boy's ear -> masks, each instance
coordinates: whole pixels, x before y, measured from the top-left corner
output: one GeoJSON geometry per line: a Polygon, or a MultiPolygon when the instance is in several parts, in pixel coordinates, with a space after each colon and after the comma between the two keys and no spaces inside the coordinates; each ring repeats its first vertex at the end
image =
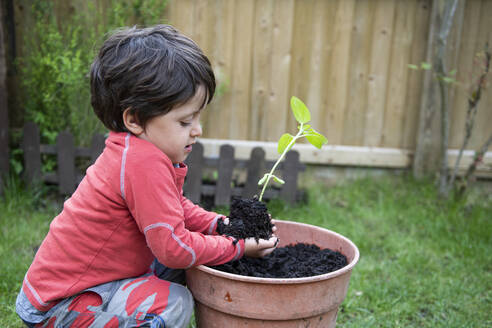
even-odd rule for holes
{"type": "Polygon", "coordinates": [[[140,125],[137,118],[135,114],[131,109],[132,108],[128,108],[124,110],[123,115],[123,122],[128,131],[137,136],[138,136],[144,132],[144,128],[140,125]]]}

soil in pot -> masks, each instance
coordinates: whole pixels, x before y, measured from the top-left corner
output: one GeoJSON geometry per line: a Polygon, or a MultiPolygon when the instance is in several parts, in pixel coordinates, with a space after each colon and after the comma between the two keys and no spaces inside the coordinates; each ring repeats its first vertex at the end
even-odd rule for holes
{"type": "MultiPolygon", "coordinates": [[[[313,276],[328,273],[339,269],[347,265],[347,258],[339,252],[328,249],[320,249],[317,245],[311,244],[300,243],[275,249],[270,255],[260,259],[247,257],[221,265],[212,267],[218,270],[239,275],[268,278],[297,278],[313,276]]],[[[259,201],[255,198],[251,199],[233,198],[231,205],[228,226],[219,220],[217,229],[218,233],[241,239],[251,237],[258,239],[269,239],[272,235],[273,225],[265,203],[259,201]]]]}

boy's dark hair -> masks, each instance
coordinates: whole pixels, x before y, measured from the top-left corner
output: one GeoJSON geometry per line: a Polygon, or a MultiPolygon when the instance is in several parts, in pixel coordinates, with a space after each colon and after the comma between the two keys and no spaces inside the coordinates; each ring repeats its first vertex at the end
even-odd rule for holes
{"type": "Polygon", "coordinates": [[[144,127],[149,119],[168,112],[176,106],[183,104],[194,96],[199,86],[203,85],[207,91],[202,104],[210,102],[214,94],[216,84],[214,74],[209,60],[195,43],[172,27],[167,25],[157,25],[152,27],[144,28],[131,27],[118,30],[105,41],[91,66],[90,76],[91,90],[91,102],[95,113],[108,129],[118,132],[128,131],[123,122],[123,111],[128,108],[133,111],[140,125],[144,127]]]}

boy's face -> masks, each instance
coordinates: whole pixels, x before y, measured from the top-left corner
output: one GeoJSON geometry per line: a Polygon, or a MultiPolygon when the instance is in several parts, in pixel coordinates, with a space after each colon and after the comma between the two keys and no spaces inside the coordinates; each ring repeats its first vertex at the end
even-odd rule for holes
{"type": "Polygon", "coordinates": [[[183,162],[192,150],[192,144],[196,143],[196,138],[202,135],[202,130],[200,122],[200,113],[202,109],[203,100],[206,96],[204,87],[200,86],[197,90],[196,94],[186,103],[175,108],[163,115],[155,117],[148,121],[143,131],[136,135],[140,138],[148,141],[158,147],[161,151],[167,155],[174,164],[183,162]]]}

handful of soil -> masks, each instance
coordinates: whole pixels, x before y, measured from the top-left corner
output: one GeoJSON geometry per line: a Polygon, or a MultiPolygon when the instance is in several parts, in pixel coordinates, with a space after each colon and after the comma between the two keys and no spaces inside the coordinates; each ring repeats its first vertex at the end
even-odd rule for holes
{"type": "Polygon", "coordinates": [[[236,198],[232,199],[229,218],[229,224],[225,225],[222,220],[219,220],[217,226],[217,231],[219,234],[231,236],[240,239],[245,239],[253,236],[257,241],[260,239],[269,239],[272,235],[272,231],[273,225],[265,203],[259,201],[255,198],[251,199],[236,198]]]}
{"type": "Polygon", "coordinates": [[[212,268],[225,272],[247,276],[270,278],[295,278],[308,277],[328,273],[339,269],[347,265],[347,258],[341,253],[327,249],[321,249],[317,246],[313,244],[298,243],[298,244],[277,248],[270,254],[262,258],[256,258],[244,257],[239,260],[226,263],[212,268]]]}

